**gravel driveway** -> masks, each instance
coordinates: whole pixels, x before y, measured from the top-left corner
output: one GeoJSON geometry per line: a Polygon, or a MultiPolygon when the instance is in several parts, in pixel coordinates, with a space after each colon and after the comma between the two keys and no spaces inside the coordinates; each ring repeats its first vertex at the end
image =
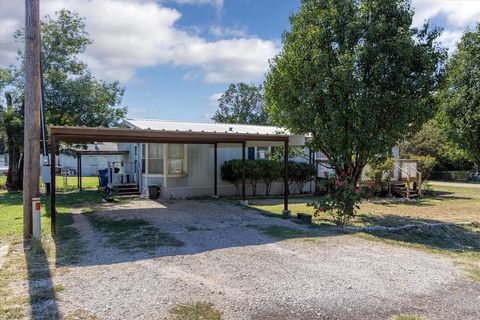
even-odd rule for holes
{"type": "Polygon", "coordinates": [[[169,319],[169,309],[180,303],[210,302],[223,312],[224,319],[387,319],[399,313],[422,315],[432,319],[476,319],[480,311],[480,286],[461,277],[460,273],[448,258],[427,254],[419,251],[363,240],[351,235],[342,235],[317,229],[315,237],[306,239],[300,238],[282,241],[270,237],[261,232],[261,228],[275,225],[313,232],[307,226],[296,224],[291,221],[263,216],[259,212],[220,201],[204,201],[182,200],[164,203],[143,200],[117,205],[107,205],[101,209],[103,215],[125,218],[143,218],[186,244],[179,247],[161,247],[153,253],[127,253],[104,245],[104,237],[93,229],[82,214],[75,215],[75,226],[81,233],[89,252],[80,264],[69,268],[70,272],[55,276],[54,282],[63,284],[64,290],[59,293],[58,308],[64,315],[82,311],[104,319],[169,319]]]}

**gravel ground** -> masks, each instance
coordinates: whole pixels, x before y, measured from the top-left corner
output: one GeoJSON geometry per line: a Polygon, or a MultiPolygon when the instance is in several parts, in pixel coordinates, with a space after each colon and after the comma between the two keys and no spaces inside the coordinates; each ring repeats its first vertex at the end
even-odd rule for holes
{"type": "Polygon", "coordinates": [[[58,294],[58,309],[65,315],[82,312],[94,314],[102,319],[168,319],[170,309],[179,303],[210,302],[223,312],[224,319],[388,319],[393,315],[402,313],[422,315],[432,319],[476,319],[480,313],[480,285],[462,279],[460,273],[448,258],[428,254],[418,251],[359,239],[353,236],[319,231],[314,238],[280,241],[262,234],[258,228],[274,225],[310,230],[307,226],[296,224],[288,220],[266,217],[253,210],[231,205],[221,201],[199,201],[185,200],[161,203],[144,200],[117,205],[105,204],[100,210],[102,214],[123,218],[142,218],[150,221],[163,231],[169,233],[186,244],[181,247],[160,247],[154,254],[142,253],[127,253],[105,246],[102,235],[94,231],[82,215],[75,215],[75,226],[81,233],[89,252],[78,266],[69,267],[70,271],[54,277],[54,282],[63,284],[64,290],[58,294]]]}

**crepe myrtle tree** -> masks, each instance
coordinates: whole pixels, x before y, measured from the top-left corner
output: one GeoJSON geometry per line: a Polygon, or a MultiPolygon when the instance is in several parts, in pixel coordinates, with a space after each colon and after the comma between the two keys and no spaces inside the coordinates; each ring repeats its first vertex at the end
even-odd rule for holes
{"type": "MultiPolygon", "coordinates": [[[[429,27],[427,22],[420,30],[411,26],[414,13],[409,0],[302,0],[299,11],[290,17],[291,30],[285,32],[282,37],[283,49],[271,62],[264,86],[266,109],[273,122],[287,128],[295,134],[310,134],[311,147],[322,151],[334,167],[337,175],[349,173],[345,183],[353,185],[345,190],[354,190],[361,177],[362,169],[375,155],[386,154],[397,143],[419,128],[435,112],[434,93],[443,73],[443,61],[447,53],[435,42],[442,30],[429,27]]],[[[342,208],[353,216],[355,204],[361,200],[357,196],[355,201],[349,201],[342,208]]]]}

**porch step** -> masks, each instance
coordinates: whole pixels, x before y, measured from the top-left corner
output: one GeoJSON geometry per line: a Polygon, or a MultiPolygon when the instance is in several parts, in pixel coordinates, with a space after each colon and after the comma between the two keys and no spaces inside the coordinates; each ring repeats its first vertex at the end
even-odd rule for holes
{"type": "Polygon", "coordinates": [[[403,198],[407,198],[407,196],[410,198],[415,198],[419,197],[418,189],[414,188],[408,188],[406,183],[401,183],[397,182],[397,183],[392,184],[392,193],[397,196],[399,196],[403,198]]]}
{"type": "Polygon", "coordinates": [[[139,195],[140,193],[139,186],[135,184],[125,184],[121,185],[115,186],[115,193],[117,193],[119,195],[139,195]]]}

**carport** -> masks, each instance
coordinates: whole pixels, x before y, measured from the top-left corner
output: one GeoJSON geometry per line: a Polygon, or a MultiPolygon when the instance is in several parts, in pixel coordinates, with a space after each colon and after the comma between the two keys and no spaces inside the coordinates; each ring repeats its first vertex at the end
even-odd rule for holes
{"type": "Polygon", "coordinates": [[[102,142],[125,143],[172,143],[195,144],[210,144],[214,146],[214,155],[213,164],[215,167],[215,172],[213,180],[214,188],[214,195],[217,196],[217,149],[220,144],[238,144],[242,146],[242,178],[241,197],[244,202],[246,199],[245,166],[246,155],[245,148],[248,142],[259,142],[279,144],[283,145],[284,149],[284,165],[283,178],[284,186],[283,190],[284,202],[284,210],[288,211],[288,152],[289,142],[291,135],[285,134],[279,134],[241,133],[225,131],[226,132],[197,132],[187,131],[147,130],[127,128],[97,128],[83,127],[51,126],[49,129],[50,136],[51,172],[51,199],[50,203],[51,217],[51,227],[52,233],[56,233],[56,195],[55,176],[56,172],[55,159],[55,154],[57,146],[60,142],[73,143],[85,143],[102,142]]]}

